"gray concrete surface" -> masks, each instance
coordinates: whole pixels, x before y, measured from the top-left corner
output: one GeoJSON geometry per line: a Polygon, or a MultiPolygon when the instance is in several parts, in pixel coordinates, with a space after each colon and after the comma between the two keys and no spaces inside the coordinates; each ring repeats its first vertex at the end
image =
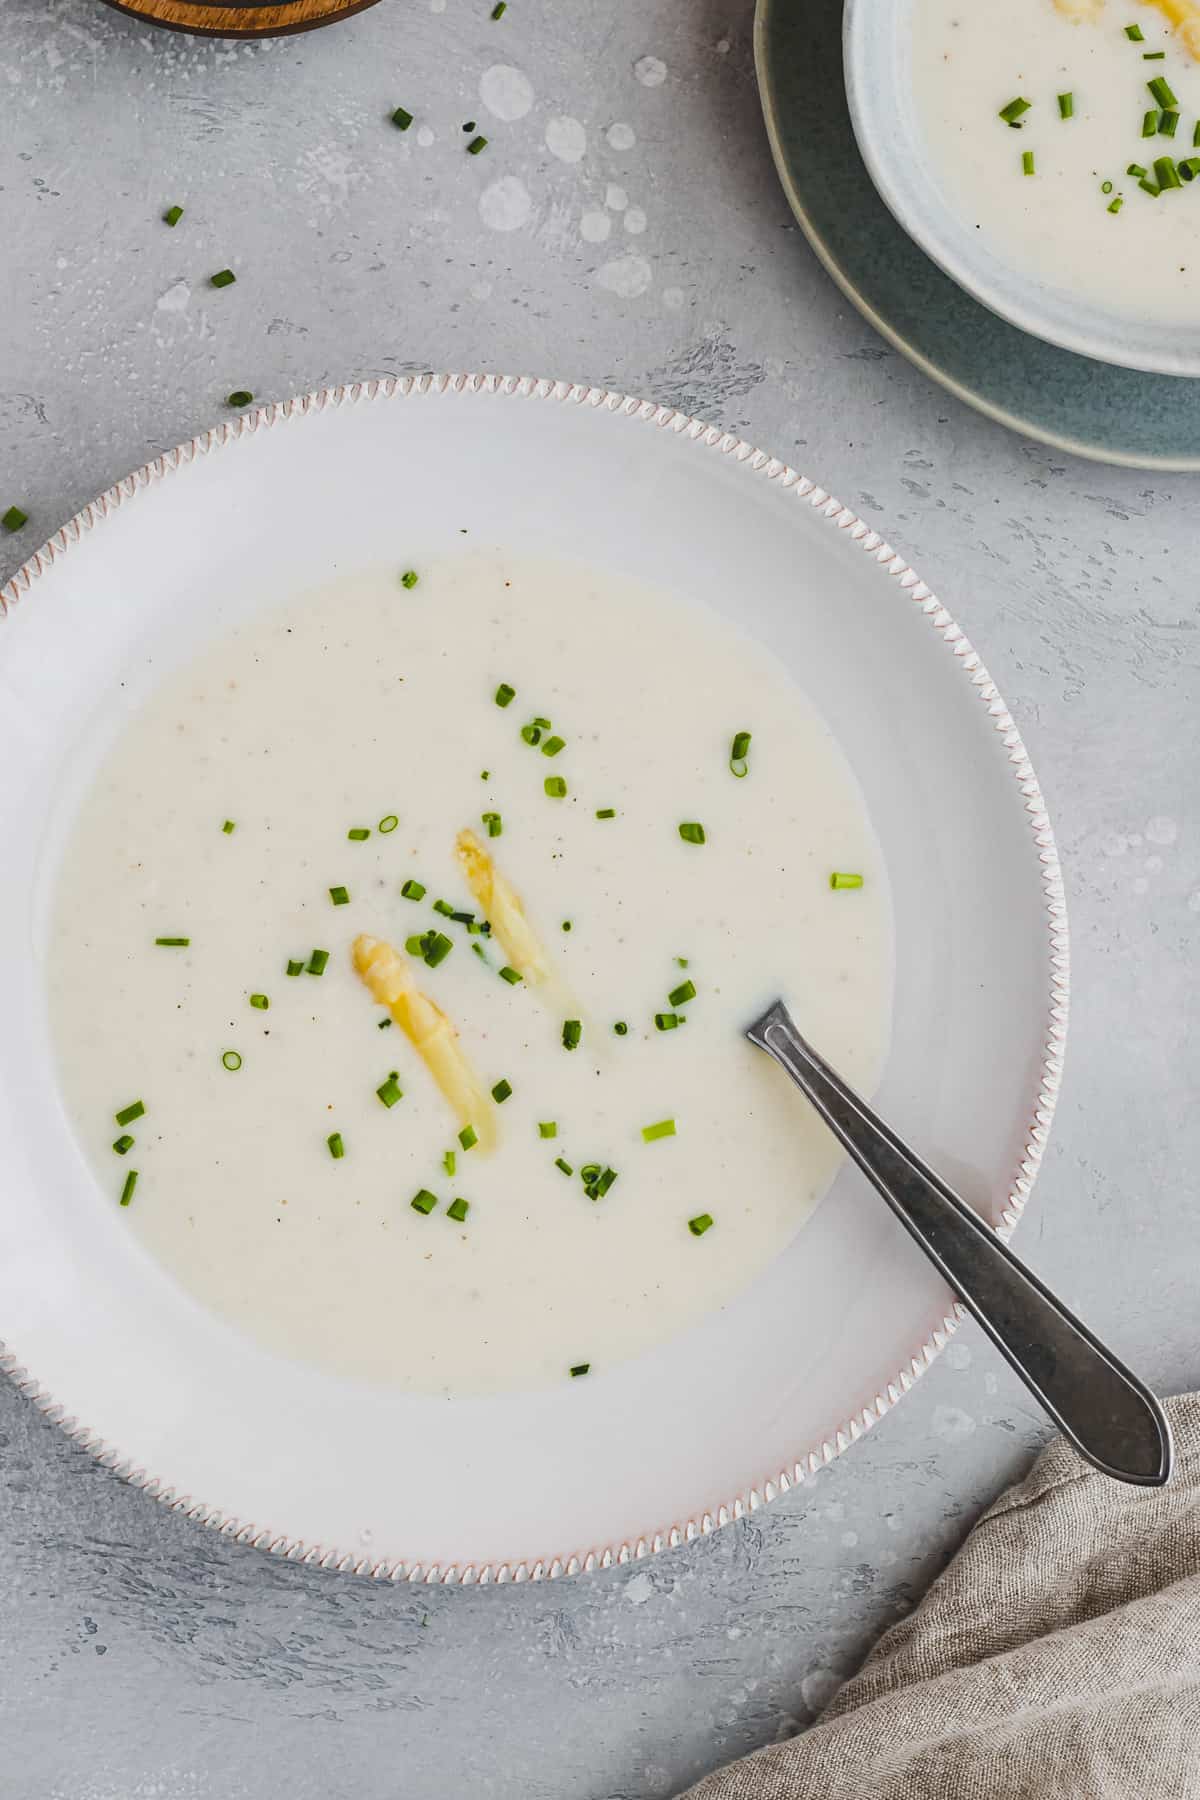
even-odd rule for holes
{"type": "MultiPolygon", "coordinates": [[[[986,656],[1026,735],[1059,829],[1073,914],[1076,996],[1065,1099],[1022,1249],[1154,1380],[1174,1389],[1200,1380],[1196,1298],[1200,1252],[1194,991],[1199,913],[1197,482],[1089,467],[1027,444],[960,408],[881,344],[821,275],[778,194],[759,119],[750,57],[750,0],[515,0],[497,25],[485,0],[390,0],[335,30],[248,49],[149,32],[92,0],[3,0],[0,30],[0,508],[20,501],[32,524],[0,545],[0,577],[99,489],[220,416],[226,391],[246,386],[265,399],[381,371],[485,367],[603,381],[700,412],[798,464],[879,523],[943,594],[986,656]],[[483,157],[466,158],[461,123],[473,117],[491,141],[483,157]],[[406,137],[387,123],[397,102],[418,116],[406,137]],[[205,279],[228,263],[240,280],[220,294],[205,279]],[[176,199],[188,210],[175,232],[158,217],[176,199]]],[[[13,1800],[328,1800],[350,1794],[441,1800],[469,1793],[563,1800],[642,1800],[669,1795],[718,1762],[797,1728],[942,1565],[982,1506],[1026,1463],[1043,1430],[1014,1381],[969,1331],[901,1409],[838,1466],[748,1523],[643,1567],[569,1585],[488,1591],[396,1591],[277,1564],[177,1520],[95,1467],[9,1389],[0,1387],[0,1797],[13,1800]]]]}

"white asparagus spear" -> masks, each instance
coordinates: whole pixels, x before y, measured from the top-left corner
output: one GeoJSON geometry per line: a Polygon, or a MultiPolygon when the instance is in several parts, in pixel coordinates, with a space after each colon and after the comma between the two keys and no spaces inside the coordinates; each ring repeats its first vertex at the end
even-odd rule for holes
{"type": "Polygon", "coordinates": [[[532,985],[550,982],[552,972],[550,961],[526,916],[519,896],[472,831],[463,829],[456,840],[457,855],[470,889],[512,966],[532,985]]]}

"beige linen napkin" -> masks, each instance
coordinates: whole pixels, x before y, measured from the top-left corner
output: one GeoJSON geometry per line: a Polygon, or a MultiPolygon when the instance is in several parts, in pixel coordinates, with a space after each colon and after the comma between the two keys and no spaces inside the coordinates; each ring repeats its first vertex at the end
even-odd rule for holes
{"type": "Polygon", "coordinates": [[[1200,1394],[1167,1402],[1178,1452],[1175,1472],[1165,1491],[1135,1490],[1095,1474],[1061,1439],[1047,1447],[1028,1476],[985,1513],[953,1562],[912,1614],[888,1632],[810,1730],[788,1743],[771,1747],[702,1781],[685,1800],[1200,1800],[1200,1394]]]}

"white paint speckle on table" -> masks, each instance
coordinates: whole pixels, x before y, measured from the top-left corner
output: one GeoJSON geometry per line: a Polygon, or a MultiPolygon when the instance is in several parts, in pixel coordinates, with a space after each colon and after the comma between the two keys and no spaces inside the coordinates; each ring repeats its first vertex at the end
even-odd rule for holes
{"type": "Polygon", "coordinates": [[[552,154],[565,163],[573,164],[581,161],[587,149],[587,135],[585,127],[578,119],[565,115],[551,118],[547,123],[545,131],[545,144],[552,154]]]}
{"type": "Polygon", "coordinates": [[[625,299],[637,298],[646,292],[653,280],[653,272],[650,264],[645,257],[630,253],[603,264],[597,272],[596,279],[599,285],[618,297],[625,299]]]}
{"type": "Polygon", "coordinates": [[[518,68],[505,64],[495,64],[485,70],[479,81],[479,97],[485,108],[497,119],[504,122],[513,122],[523,118],[530,112],[534,103],[534,90],[529,78],[518,68]]]}
{"type": "Polygon", "coordinates": [[[634,66],[634,72],[637,80],[644,86],[649,88],[661,86],[667,79],[667,65],[655,55],[646,55],[638,59],[634,66]]]}
{"type": "Polygon", "coordinates": [[[479,214],[484,224],[496,231],[507,232],[519,229],[529,221],[532,213],[532,200],[528,190],[520,179],[513,175],[505,175],[488,185],[481,194],[479,200],[479,214]]]}
{"type": "Polygon", "coordinates": [[[623,221],[626,232],[632,235],[638,235],[646,231],[647,219],[645,212],[639,207],[629,207],[625,212],[623,221]]]}
{"type": "Polygon", "coordinates": [[[612,221],[606,212],[593,210],[583,214],[580,221],[580,232],[585,241],[592,243],[601,243],[608,239],[612,228],[612,221]]]}
{"type": "Polygon", "coordinates": [[[636,135],[633,129],[628,123],[617,122],[610,125],[605,135],[610,148],[620,152],[631,150],[637,142],[636,135]]]}

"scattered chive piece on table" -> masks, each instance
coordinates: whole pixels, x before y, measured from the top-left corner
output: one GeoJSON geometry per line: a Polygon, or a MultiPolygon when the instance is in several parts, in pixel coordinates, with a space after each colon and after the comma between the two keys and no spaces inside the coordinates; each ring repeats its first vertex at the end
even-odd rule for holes
{"type": "Polygon", "coordinates": [[[468,1216],[469,1204],[464,1198],[455,1198],[447,1209],[447,1216],[456,1222],[464,1222],[468,1216]]]}
{"type": "Polygon", "coordinates": [[[130,1134],[122,1134],[113,1142],[112,1148],[116,1154],[124,1156],[133,1145],[135,1141],[130,1134]]]}
{"type": "Polygon", "coordinates": [[[1012,125],[1018,122],[1024,113],[1030,110],[1032,102],[1022,97],[1016,97],[999,110],[998,116],[1008,124],[1012,125]]]}
{"type": "Polygon", "coordinates": [[[688,1230],[694,1237],[700,1237],[712,1227],[714,1222],[711,1214],[705,1213],[695,1216],[688,1221],[688,1230]]]}
{"type": "Polygon", "coordinates": [[[511,1085],[506,1079],[502,1079],[491,1088],[492,1098],[500,1105],[511,1096],[513,1090],[511,1085]]]}
{"type": "Polygon", "coordinates": [[[560,1157],[555,1160],[555,1166],[567,1176],[573,1175],[574,1171],[572,1166],[560,1157]]]}
{"type": "Polygon", "coordinates": [[[28,514],[16,505],[12,505],[0,517],[0,522],[8,532],[14,533],[21,529],[28,521],[28,514]]]}
{"type": "Polygon", "coordinates": [[[577,1365],[571,1366],[569,1373],[572,1378],[577,1378],[587,1375],[590,1371],[591,1363],[582,1363],[577,1365]]]}
{"type": "Polygon", "coordinates": [[[175,227],[184,215],[184,208],[178,204],[174,204],[167,209],[163,216],[163,222],[170,227],[175,227]]]}
{"type": "Polygon", "coordinates": [[[335,886],[328,889],[332,904],[339,906],[349,903],[350,897],[347,889],[343,886],[335,886]]]}
{"type": "Polygon", "coordinates": [[[235,283],[236,277],[233,271],[227,268],[216,272],[210,279],[211,285],[216,288],[223,288],[235,283]]]}
{"type": "Polygon", "coordinates": [[[411,590],[418,584],[419,578],[418,574],[411,569],[404,572],[401,577],[401,585],[407,590],[411,590]]]}
{"type": "Polygon", "coordinates": [[[619,1036],[627,1035],[628,1031],[628,1025],[626,1021],[621,1020],[614,1022],[613,1029],[614,1033],[619,1036]]]}
{"type": "Polygon", "coordinates": [[[516,690],[509,683],[500,683],[495,692],[494,699],[496,706],[507,707],[515,697],[516,690]]]}
{"type": "Polygon", "coordinates": [[[541,747],[542,754],[551,757],[557,756],[565,746],[565,740],[555,734],[545,740],[541,747]]]}
{"type": "Polygon", "coordinates": [[[286,972],[287,976],[292,977],[298,976],[304,972],[305,965],[301,960],[289,959],[286,966],[286,972]]]}
{"type": "Polygon", "coordinates": [[[642,1128],[642,1137],[644,1142],[648,1143],[676,1135],[676,1123],[674,1119],[667,1119],[642,1128]]]}
{"type": "Polygon", "coordinates": [[[227,818],[223,823],[222,828],[222,832],[227,835],[232,835],[236,828],[235,821],[227,818]]]}
{"type": "Polygon", "coordinates": [[[343,1139],[340,1133],[334,1132],[327,1137],[327,1144],[331,1157],[335,1160],[342,1159],[346,1153],[343,1139]]]}
{"type": "Polygon", "coordinates": [[[1119,213],[1123,205],[1123,197],[1118,195],[1110,203],[1106,210],[1111,214],[1119,213]]]}
{"type": "Polygon", "coordinates": [[[1161,109],[1177,109],[1179,103],[1170,86],[1164,77],[1158,76],[1149,80],[1146,85],[1161,109]]]}
{"type": "Polygon", "coordinates": [[[249,997],[249,1005],[257,1010],[269,1010],[269,1000],[268,996],[262,993],[252,993],[249,997]]]}
{"type": "Polygon", "coordinates": [[[1154,163],[1154,173],[1160,189],[1179,188],[1181,183],[1173,157],[1166,156],[1156,159],[1154,163]]]}
{"type": "Polygon", "coordinates": [[[737,779],[743,779],[748,773],[747,757],[751,739],[751,732],[739,731],[734,735],[731,746],[729,764],[730,771],[737,779]]]}
{"type": "Polygon", "coordinates": [[[122,1190],[119,1203],[123,1208],[131,1203],[138,1179],[138,1171],[130,1170],[125,1179],[122,1190]]]}
{"type": "Polygon", "coordinates": [[[655,1013],[655,1028],[661,1032],[676,1029],[679,1023],[678,1015],[673,1012],[655,1013]]]}
{"type": "Polygon", "coordinates": [[[523,978],[520,972],[510,966],[506,965],[498,971],[500,978],[512,986],[522,982],[523,978]]]}
{"type": "Polygon", "coordinates": [[[234,390],[227,395],[227,404],[233,408],[244,408],[250,406],[255,398],[249,390],[234,390]]]}
{"type": "Polygon", "coordinates": [[[157,937],[155,941],[156,946],[169,947],[190,947],[190,937],[157,937]]]}
{"type": "Polygon", "coordinates": [[[582,1036],[582,1022],[578,1020],[568,1020],[563,1023],[562,1034],[562,1045],[569,1050],[574,1050],[579,1046],[582,1036]]]}
{"type": "Polygon", "coordinates": [[[557,1122],[541,1122],[538,1126],[539,1138],[551,1140],[557,1137],[557,1122]]]}
{"type": "Polygon", "coordinates": [[[489,838],[499,837],[502,833],[503,828],[501,814],[494,812],[485,812],[481,817],[481,821],[486,827],[489,838]]]}
{"type": "Polygon", "coordinates": [[[366,841],[371,836],[370,828],[360,827],[349,828],[347,834],[348,840],[357,842],[366,841]]]}
{"type": "Polygon", "coordinates": [[[1141,132],[1143,139],[1157,135],[1159,114],[1157,109],[1151,109],[1144,114],[1141,132]]]}
{"type": "Polygon", "coordinates": [[[243,1059],[237,1051],[228,1050],[223,1053],[221,1060],[224,1068],[230,1072],[236,1072],[241,1069],[243,1059]]]}
{"type": "Polygon", "coordinates": [[[1074,113],[1074,99],[1072,91],[1058,94],[1057,99],[1060,118],[1065,120],[1071,118],[1074,113]]]}
{"type": "Polygon", "coordinates": [[[860,873],[840,872],[831,872],[829,880],[830,889],[837,890],[860,889],[864,884],[864,878],[860,873]]]}
{"type": "Polygon", "coordinates": [[[596,810],[595,817],[599,820],[605,820],[615,818],[616,814],[616,809],[611,807],[596,810]]]}
{"type": "Polygon", "coordinates": [[[498,0],[492,10],[490,16],[493,21],[499,21],[503,16],[507,9],[508,0],[498,0]]]}
{"type": "Polygon", "coordinates": [[[559,798],[565,797],[568,791],[565,779],[559,776],[546,777],[544,784],[544,791],[548,797],[559,798]]]}
{"type": "Polygon", "coordinates": [[[410,1202],[412,1209],[423,1215],[428,1216],[436,1207],[438,1203],[435,1195],[422,1187],[410,1202]]]}
{"type": "Polygon", "coordinates": [[[137,1100],[119,1111],[114,1116],[117,1124],[123,1127],[131,1123],[138,1118],[144,1116],[146,1109],[144,1104],[141,1100],[137,1100]]]}
{"type": "Polygon", "coordinates": [[[307,967],[307,971],[311,976],[322,976],[328,963],[330,953],[323,949],[313,949],[307,967]]]}
{"type": "Polygon", "coordinates": [[[681,822],[678,827],[679,836],[683,841],[697,845],[703,845],[706,841],[706,834],[703,825],[697,822],[681,822]]]}
{"type": "Polygon", "coordinates": [[[398,106],[391,115],[391,121],[400,131],[407,131],[412,125],[414,116],[402,106],[398,106]]]}
{"type": "Polygon", "coordinates": [[[397,828],[399,821],[397,815],[389,814],[380,819],[377,826],[377,830],[382,834],[389,834],[397,828]]]}
{"type": "Polygon", "coordinates": [[[467,1124],[458,1135],[460,1146],[464,1151],[468,1151],[478,1143],[478,1136],[473,1126],[467,1124]]]}
{"type": "Polygon", "coordinates": [[[476,136],[467,146],[467,153],[474,156],[479,154],[486,148],[488,141],[486,137],[480,136],[476,136]]]}
{"type": "Polygon", "coordinates": [[[678,1007],[695,998],[697,990],[690,978],[671,990],[668,996],[669,1003],[673,1007],[678,1007]]]}
{"type": "Polygon", "coordinates": [[[386,1108],[391,1109],[403,1096],[403,1092],[399,1085],[396,1073],[391,1071],[386,1079],[376,1090],[377,1097],[386,1108]]]}
{"type": "Polygon", "coordinates": [[[1176,135],[1179,119],[1179,112],[1171,110],[1161,113],[1159,125],[1159,134],[1172,138],[1176,135]]]}
{"type": "Polygon", "coordinates": [[[1135,42],[1140,42],[1144,41],[1144,35],[1139,24],[1134,23],[1126,26],[1123,31],[1128,39],[1135,42]]]}
{"type": "Polygon", "coordinates": [[[1026,150],[1022,156],[1022,164],[1023,174],[1027,176],[1033,176],[1035,173],[1035,158],[1033,150],[1026,150]]]}

